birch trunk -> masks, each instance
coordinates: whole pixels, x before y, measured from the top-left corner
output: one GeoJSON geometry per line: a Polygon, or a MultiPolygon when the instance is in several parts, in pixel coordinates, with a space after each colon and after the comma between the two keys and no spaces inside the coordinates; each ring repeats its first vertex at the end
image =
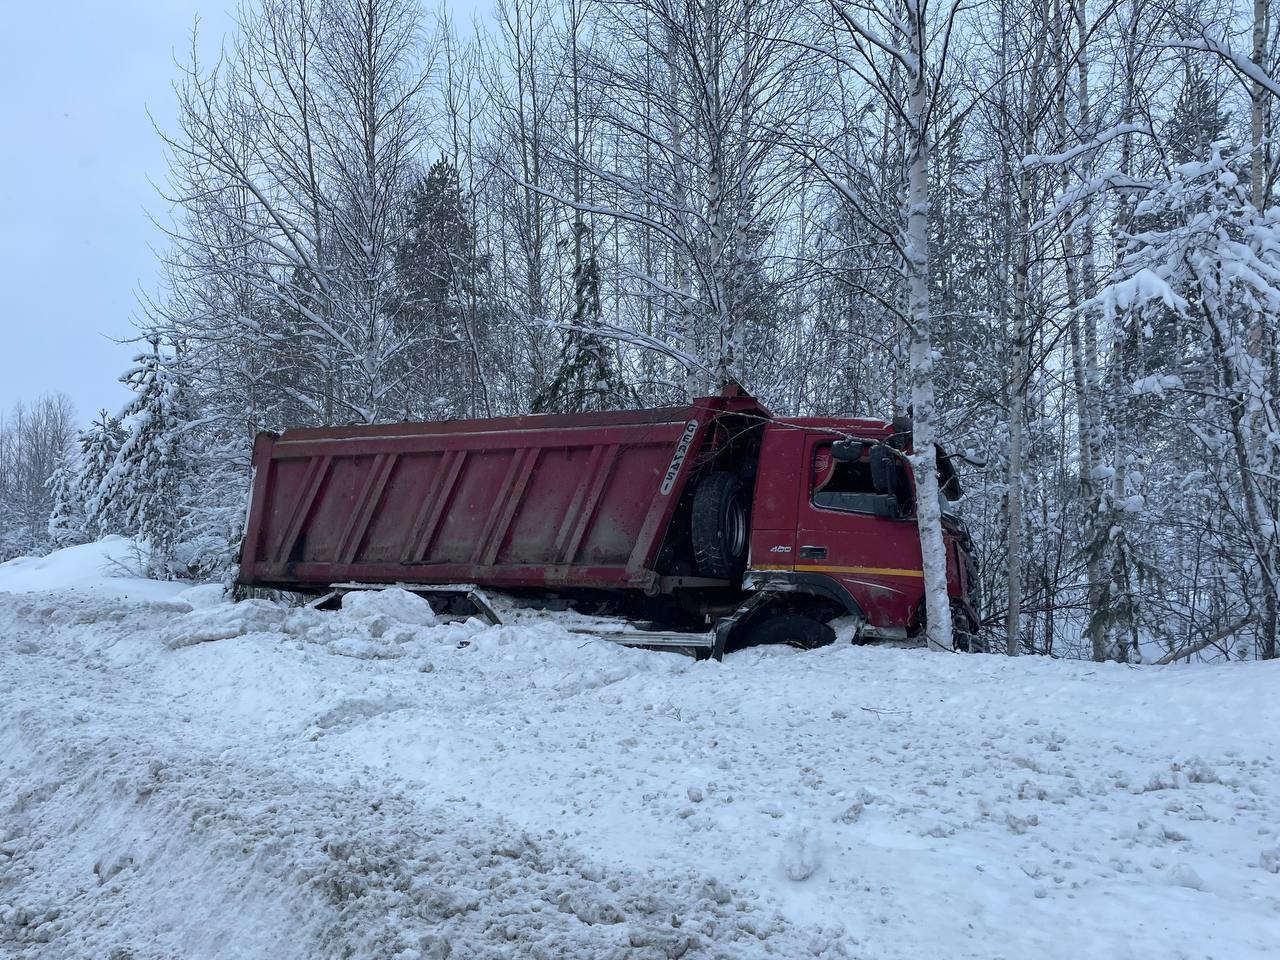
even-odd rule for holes
{"type": "MultiPolygon", "coordinates": [[[[1025,427],[1025,390],[1028,377],[1028,308],[1030,253],[1029,218],[1031,184],[1028,170],[1024,166],[1019,176],[1018,230],[1020,234],[1014,279],[1014,309],[1012,343],[1014,365],[1010,385],[1008,402],[1009,450],[1007,511],[1007,585],[1006,652],[1009,656],[1017,655],[1019,647],[1022,588],[1022,553],[1023,499],[1022,495],[1023,443],[1025,427]]],[[[1024,155],[1030,152],[1028,144],[1024,143],[1024,155]]]]}
{"type": "MultiPolygon", "coordinates": [[[[1079,497],[1087,516],[1083,522],[1086,540],[1091,517],[1097,515],[1097,493],[1093,473],[1098,461],[1096,422],[1094,414],[1094,378],[1096,374],[1096,332],[1091,308],[1083,307],[1096,291],[1095,273],[1092,264],[1092,242],[1088,237],[1077,247],[1077,222],[1084,233],[1090,234],[1091,205],[1086,205],[1079,215],[1070,209],[1064,217],[1062,243],[1068,311],[1068,327],[1072,377],[1075,399],[1079,497]]],[[[1087,32],[1083,0],[1075,0],[1073,15],[1080,43],[1076,58],[1077,82],[1076,92],[1079,124],[1075,139],[1086,139],[1089,135],[1090,108],[1088,86],[1087,32]]],[[[1063,28],[1064,20],[1060,13],[1055,18],[1055,48],[1059,61],[1057,116],[1060,149],[1064,150],[1072,138],[1067,107],[1068,48],[1063,28]]],[[[1091,621],[1098,602],[1098,588],[1103,574],[1097,554],[1091,553],[1087,562],[1087,599],[1086,622],[1091,621]]],[[[1095,628],[1088,631],[1092,657],[1096,662],[1106,659],[1106,649],[1101,631],[1095,628]]],[[[1061,192],[1065,195],[1072,185],[1070,165],[1062,165],[1060,177],[1061,192]]]]}
{"type": "MultiPolygon", "coordinates": [[[[665,120],[672,149],[668,153],[669,158],[671,191],[675,200],[676,217],[688,236],[687,212],[686,173],[682,159],[684,155],[684,124],[677,105],[681,87],[678,64],[678,39],[674,25],[668,25],[666,60],[667,103],[665,120]]],[[[679,341],[686,357],[703,358],[703,352],[699,340],[693,294],[693,280],[685,249],[676,247],[672,250],[675,287],[678,292],[679,341]]],[[[697,367],[686,365],[684,371],[684,390],[687,399],[692,399],[701,393],[702,378],[697,367]]]]}
{"type": "Polygon", "coordinates": [[[910,326],[910,381],[914,423],[912,463],[917,488],[917,516],[923,563],[928,642],[931,647],[948,651],[954,650],[953,628],[947,583],[947,565],[940,506],[935,433],[935,401],[929,283],[928,217],[929,188],[928,74],[925,63],[926,45],[925,9],[922,0],[907,0],[907,22],[913,63],[908,100],[907,206],[902,238],[908,319],[910,326]]]}
{"type": "Polygon", "coordinates": [[[1009,450],[1007,512],[1007,577],[1006,654],[1016,656],[1019,648],[1022,587],[1022,538],[1023,516],[1022,480],[1023,464],[1023,438],[1025,426],[1025,405],[1023,393],[1027,380],[1027,305],[1030,249],[1030,240],[1027,232],[1030,186],[1025,167],[1019,178],[1019,230],[1022,235],[1019,240],[1014,280],[1014,320],[1012,342],[1014,364],[1008,397],[1009,450]]]}
{"type": "MultiPolygon", "coordinates": [[[[1255,209],[1261,212],[1265,207],[1265,175],[1264,140],[1266,112],[1269,96],[1262,84],[1255,79],[1250,86],[1250,135],[1251,145],[1250,174],[1250,200],[1255,209]]],[[[1253,7],[1252,42],[1251,61],[1260,72],[1265,72],[1266,42],[1268,11],[1267,0],[1254,0],[1253,7]]]]}
{"type": "MultiPolygon", "coordinates": [[[[1097,317],[1097,308],[1087,307],[1080,318],[1083,341],[1083,391],[1080,401],[1083,418],[1080,428],[1087,454],[1082,461],[1082,473],[1089,485],[1086,507],[1094,519],[1099,515],[1101,493],[1092,475],[1101,460],[1101,415],[1098,407],[1099,375],[1097,317]]],[[[1075,23],[1079,46],[1076,61],[1080,138],[1092,136],[1092,122],[1087,48],[1088,34],[1086,0],[1075,0],[1075,23]]],[[[1081,294],[1085,302],[1092,302],[1097,293],[1097,275],[1093,223],[1092,196],[1086,195],[1079,217],[1081,234],[1080,265],[1081,294]]],[[[1104,632],[1093,616],[1099,606],[1104,573],[1100,559],[1095,552],[1087,564],[1089,621],[1093,623],[1089,635],[1092,658],[1098,662],[1105,661],[1107,654],[1104,632]]],[[[1085,171],[1086,177],[1091,165],[1086,158],[1085,171]]]]}
{"type": "MultiPolygon", "coordinates": [[[[1025,423],[1025,393],[1029,377],[1031,339],[1029,309],[1032,244],[1031,231],[1032,169],[1023,163],[1018,173],[1017,256],[1015,263],[1012,342],[1013,368],[1010,385],[1008,418],[1010,435],[1007,509],[1007,538],[1008,552],[1007,577],[1006,653],[1011,657],[1018,654],[1023,583],[1022,531],[1024,518],[1022,482],[1025,423]]],[[[1040,98],[1046,55],[1045,43],[1041,37],[1037,42],[1027,81],[1027,91],[1023,108],[1021,153],[1025,157],[1034,151],[1038,118],[1042,115],[1040,98]]],[[[1041,23],[1049,24],[1050,8],[1046,0],[1039,9],[1041,23]]]]}
{"type": "MultiPolygon", "coordinates": [[[[1272,456],[1267,446],[1259,450],[1255,440],[1252,458],[1246,455],[1242,465],[1242,481],[1250,507],[1249,514],[1254,529],[1262,581],[1264,606],[1260,645],[1261,656],[1269,660],[1277,655],[1277,628],[1280,617],[1280,603],[1277,599],[1277,547],[1272,516],[1262,503],[1255,503],[1260,487],[1269,484],[1265,477],[1272,473],[1272,456]]],[[[1249,317],[1248,350],[1252,360],[1248,368],[1246,401],[1252,408],[1243,422],[1232,423],[1242,454],[1247,446],[1240,441],[1242,432],[1257,437],[1269,433],[1261,399],[1266,395],[1268,354],[1273,351],[1274,331],[1269,329],[1267,313],[1256,308],[1249,317]]],[[[1250,133],[1251,137],[1250,190],[1252,205],[1261,215],[1269,204],[1266,174],[1267,125],[1271,94],[1255,79],[1250,88],[1250,133]]],[[[1267,0],[1254,0],[1251,61],[1261,72],[1266,70],[1269,11],[1267,0]]]]}

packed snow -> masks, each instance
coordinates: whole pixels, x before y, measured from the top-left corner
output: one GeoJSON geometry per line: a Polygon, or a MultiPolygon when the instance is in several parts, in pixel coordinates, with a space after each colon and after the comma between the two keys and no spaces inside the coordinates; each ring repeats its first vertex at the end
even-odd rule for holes
{"type": "Polygon", "coordinates": [[[497,628],[475,620],[438,622],[425,601],[397,589],[348,597],[338,612],[222,599],[219,588],[82,590],[62,580],[36,591],[29,563],[1,567],[0,604],[0,955],[17,957],[716,958],[1220,958],[1274,957],[1280,940],[1280,834],[1276,826],[1280,663],[1145,667],[856,647],[746,650],[715,663],[616,646],[528,612],[497,628]]]}

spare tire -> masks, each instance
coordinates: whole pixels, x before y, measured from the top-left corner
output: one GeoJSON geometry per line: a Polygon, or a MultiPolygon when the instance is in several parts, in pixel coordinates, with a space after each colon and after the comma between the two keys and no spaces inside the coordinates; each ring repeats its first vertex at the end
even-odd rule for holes
{"type": "Polygon", "coordinates": [[[748,550],[749,530],[748,517],[742,482],[735,473],[715,472],[703,479],[695,491],[692,510],[692,539],[695,563],[701,576],[722,579],[735,579],[745,568],[748,550]]]}

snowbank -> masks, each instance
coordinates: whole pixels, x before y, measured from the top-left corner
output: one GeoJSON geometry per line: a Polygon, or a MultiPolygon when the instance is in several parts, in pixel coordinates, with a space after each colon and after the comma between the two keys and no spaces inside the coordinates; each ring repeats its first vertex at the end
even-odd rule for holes
{"type": "Polygon", "coordinates": [[[108,536],[97,542],[60,549],[42,557],[21,557],[0,564],[0,593],[23,593],[57,591],[88,595],[142,600],[171,598],[185,589],[186,585],[149,580],[144,577],[145,556],[135,541],[117,536],[108,536]]]}
{"type": "Polygon", "coordinates": [[[1146,668],[844,647],[747,651],[718,664],[613,646],[531,616],[506,626],[433,622],[428,605],[393,594],[355,599],[333,614],[254,603],[119,602],[90,596],[0,597],[0,759],[0,953],[46,958],[123,955],[205,957],[894,958],[1266,957],[1280,940],[1280,838],[1273,820],[1280,787],[1275,751],[1280,663],[1146,668]]]}

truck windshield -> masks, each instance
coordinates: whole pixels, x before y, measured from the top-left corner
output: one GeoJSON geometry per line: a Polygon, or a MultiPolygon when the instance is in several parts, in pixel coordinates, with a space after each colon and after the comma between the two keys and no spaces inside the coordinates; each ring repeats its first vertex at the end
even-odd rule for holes
{"type": "MultiPolygon", "coordinates": [[[[838,460],[833,456],[831,443],[819,443],[813,450],[811,500],[816,507],[847,512],[865,513],[883,517],[904,518],[913,514],[913,492],[908,469],[895,476],[891,490],[876,489],[871,462],[871,444],[864,445],[860,457],[855,460],[838,460]]],[[[958,518],[960,513],[957,501],[961,493],[959,478],[949,457],[939,448],[938,456],[939,490],[938,500],[943,514],[958,518]]]]}
{"type": "Polygon", "coordinates": [[[861,457],[856,460],[837,460],[833,457],[830,443],[822,443],[815,448],[813,456],[811,498],[813,504],[820,508],[885,516],[893,516],[898,513],[897,498],[890,494],[877,491],[873,481],[868,447],[864,447],[861,457]]]}

